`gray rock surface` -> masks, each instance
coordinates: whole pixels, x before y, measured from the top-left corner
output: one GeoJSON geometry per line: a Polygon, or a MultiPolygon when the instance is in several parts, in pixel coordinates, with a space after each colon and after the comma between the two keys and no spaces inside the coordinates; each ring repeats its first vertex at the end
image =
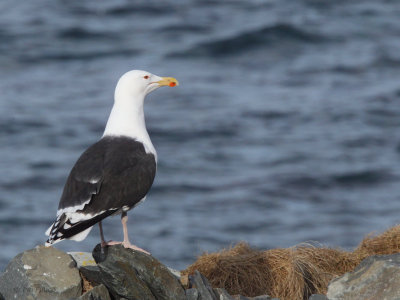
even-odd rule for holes
{"type": "Polygon", "coordinates": [[[253,300],[273,300],[278,298],[272,298],[268,295],[259,295],[261,296],[251,297],[248,299],[253,300]]]}
{"type": "Polygon", "coordinates": [[[81,267],[90,266],[96,266],[96,263],[91,253],[87,252],[67,252],[67,254],[68,254],[73,258],[77,265],[77,268],[80,269],[81,267]]]}
{"type": "Polygon", "coordinates": [[[234,295],[233,298],[235,300],[250,300],[250,298],[240,295],[234,295]]]}
{"type": "Polygon", "coordinates": [[[179,280],[181,276],[181,272],[178,270],[168,267],[167,267],[170,272],[179,280]]]}
{"type": "Polygon", "coordinates": [[[186,299],[189,300],[198,300],[199,298],[199,294],[198,290],[194,288],[190,288],[185,291],[186,295],[186,299]]]}
{"type": "Polygon", "coordinates": [[[314,294],[310,296],[309,299],[310,300],[328,300],[328,299],[325,295],[319,294],[314,294]]]}
{"type": "Polygon", "coordinates": [[[362,300],[367,299],[375,300],[388,299],[400,299],[400,254],[396,254],[392,255],[372,256],[366,259],[352,272],[347,273],[340,277],[331,281],[328,287],[327,298],[333,300],[339,300],[343,299],[348,300],[358,299],[362,300]]]}
{"type": "Polygon", "coordinates": [[[98,266],[97,265],[95,266],[91,265],[89,266],[81,266],[79,269],[80,273],[94,286],[98,285],[102,283],[102,274],[98,266]]]}
{"type": "Polygon", "coordinates": [[[203,300],[218,300],[218,299],[214,292],[212,287],[207,280],[197,269],[192,276],[191,274],[189,277],[190,286],[197,289],[200,295],[200,299],[203,300]]]}
{"type": "Polygon", "coordinates": [[[103,283],[108,289],[115,299],[125,298],[131,300],[154,300],[156,299],[149,288],[147,286],[139,277],[134,268],[130,267],[127,258],[113,255],[109,255],[103,262],[99,262],[99,268],[102,274],[101,278],[103,283]]]}
{"type": "Polygon", "coordinates": [[[279,300],[279,298],[272,298],[268,295],[261,295],[253,297],[247,297],[240,295],[235,295],[233,296],[232,296],[234,300],[279,300]]]}
{"type": "Polygon", "coordinates": [[[9,263],[5,271],[0,277],[0,293],[6,299],[35,299],[46,300],[69,299],[79,297],[82,291],[81,278],[75,263],[69,255],[55,248],[49,247],[39,246],[35,248],[19,254],[9,263]]]}
{"type": "Polygon", "coordinates": [[[185,292],[178,279],[169,271],[167,267],[151,256],[131,249],[126,249],[121,245],[109,246],[102,249],[98,244],[93,251],[93,256],[102,274],[102,282],[116,298],[123,297],[127,299],[148,300],[182,300],[186,299],[185,292]]]}
{"type": "Polygon", "coordinates": [[[96,286],[91,290],[83,294],[82,296],[77,299],[79,300],[111,300],[111,298],[107,289],[103,284],[99,284],[101,285],[96,286]]]}
{"type": "Polygon", "coordinates": [[[214,288],[213,290],[215,294],[216,295],[218,300],[233,300],[234,298],[223,288],[214,288]]]}

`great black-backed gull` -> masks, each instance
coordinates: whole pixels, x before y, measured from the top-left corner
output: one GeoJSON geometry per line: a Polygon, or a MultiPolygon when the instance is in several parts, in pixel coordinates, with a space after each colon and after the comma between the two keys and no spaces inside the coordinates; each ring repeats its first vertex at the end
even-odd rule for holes
{"type": "Polygon", "coordinates": [[[147,193],[152,185],[156,171],[157,155],[146,128],[143,108],[145,96],[151,92],[162,86],[176,86],[179,82],[173,77],[160,77],[145,71],[135,70],[126,73],[120,78],[115,89],[114,102],[103,136],[99,141],[88,148],[80,157],[72,169],[66,182],[60,201],[56,219],[46,232],[49,237],[46,246],[68,239],[83,241],[95,224],[99,224],[102,246],[118,244],[141,251],[147,252],[131,244],[129,240],[127,226],[127,212],[145,199],[147,193]],[[104,238],[101,221],[105,218],[120,213],[124,237],[123,242],[106,242],[104,238]]]}

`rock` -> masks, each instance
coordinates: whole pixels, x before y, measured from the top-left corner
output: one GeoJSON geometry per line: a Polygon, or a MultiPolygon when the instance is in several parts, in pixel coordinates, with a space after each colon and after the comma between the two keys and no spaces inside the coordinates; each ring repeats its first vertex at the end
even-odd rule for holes
{"type": "Polygon", "coordinates": [[[347,273],[340,277],[331,281],[328,287],[327,297],[330,299],[340,300],[341,299],[400,299],[400,254],[395,254],[393,255],[371,256],[362,261],[360,265],[352,272],[347,273]]]}
{"type": "Polygon", "coordinates": [[[235,300],[250,300],[250,299],[244,296],[240,295],[234,295],[233,298],[235,300]]]}
{"type": "Polygon", "coordinates": [[[5,271],[0,277],[0,294],[6,299],[69,299],[79,297],[82,291],[82,285],[78,269],[74,266],[76,265],[69,255],[55,248],[49,247],[39,246],[35,248],[19,254],[9,263],[5,271]]]}
{"type": "MultiPolygon", "coordinates": [[[[99,268],[102,274],[101,278],[102,282],[108,289],[115,299],[125,298],[127,299],[142,300],[154,300],[156,299],[149,288],[147,286],[139,277],[135,269],[130,266],[128,257],[113,253],[106,256],[103,261],[98,260],[94,252],[94,256],[98,264],[99,268]]],[[[114,251],[106,251],[109,249],[105,247],[105,252],[116,252],[114,251]]],[[[111,249],[117,246],[110,246],[111,249]]]]}
{"type": "Polygon", "coordinates": [[[277,298],[272,298],[268,295],[261,295],[254,297],[247,297],[240,295],[237,295],[233,296],[233,299],[238,300],[280,300],[277,298]]]}
{"type": "Polygon", "coordinates": [[[199,298],[199,294],[198,290],[194,288],[190,288],[190,289],[185,290],[186,295],[186,299],[189,300],[198,300],[199,298]]]}
{"type": "Polygon", "coordinates": [[[97,265],[91,253],[87,252],[68,252],[69,255],[73,258],[77,265],[77,268],[80,269],[81,267],[90,266],[95,266],[97,265]]]}
{"type": "Polygon", "coordinates": [[[330,300],[324,295],[318,294],[314,294],[310,296],[309,299],[310,300],[330,300]]]}
{"type": "Polygon", "coordinates": [[[181,272],[178,270],[168,267],[167,267],[170,272],[179,280],[181,277],[181,272]]]}
{"type": "Polygon", "coordinates": [[[261,296],[251,297],[248,299],[253,300],[273,300],[278,298],[272,298],[268,295],[259,295],[261,296]]]}
{"type": "Polygon", "coordinates": [[[165,300],[169,299],[174,300],[186,299],[185,292],[178,279],[169,271],[167,267],[151,256],[135,250],[125,248],[121,245],[109,246],[102,249],[98,244],[93,251],[93,256],[102,274],[102,282],[116,298],[121,297],[129,299],[151,300],[155,299],[165,300]]]}
{"type": "Polygon", "coordinates": [[[96,286],[102,283],[102,274],[93,257],[91,253],[87,252],[68,252],[69,255],[73,258],[76,263],[77,267],[84,278],[88,281],[89,281],[92,286],[96,286]]]}
{"type": "Polygon", "coordinates": [[[102,283],[102,274],[98,266],[83,266],[79,268],[80,273],[94,286],[96,286],[102,283]]]}
{"type": "Polygon", "coordinates": [[[196,288],[198,291],[200,295],[200,299],[203,300],[216,300],[218,299],[216,295],[215,295],[212,287],[209,283],[207,279],[197,270],[196,270],[193,275],[189,276],[189,279],[191,287],[196,288]]]}
{"type": "Polygon", "coordinates": [[[77,299],[79,300],[111,300],[111,298],[107,289],[103,284],[100,284],[89,291],[83,294],[82,296],[77,299]]]}
{"type": "MultiPolygon", "coordinates": [[[[91,286],[96,286],[102,283],[102,281],[101,276],[102,276],[101,272],[96,263],[91,253],[87,252],[68,252],[68,253],[76,263],[77,267],[79,271],[83,277],[83,279],[88,281],[89,282],[91,286]]],[[[84,285],[85,285],[85,281],[84,280],[84,285]]],[[[85,290],[85,286],[84,287],[83,289],[85,290]]]]}
{"type": "Polygon", "coordinates": [[[214,288],[213,290],[215,295],[216,295],[218,300],[233,300],[234,298],[230,295],[229,294],[224,288],[214,288]]]}

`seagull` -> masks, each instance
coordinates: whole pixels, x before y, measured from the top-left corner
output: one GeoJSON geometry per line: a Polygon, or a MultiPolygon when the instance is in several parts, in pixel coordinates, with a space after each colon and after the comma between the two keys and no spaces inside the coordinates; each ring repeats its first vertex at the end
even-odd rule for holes
{"type": "Polygon", "coordinates": [[[145,200],[154,180],[157,166],[157,154],[148,134],[146,127],[143,107],[146,95],[162,86],[168,86],[173,87],[178,85],[178,81],[171,77],[161,77],[142,70],[133,70],[124,74],[119,80],[116,87],[114,97],[114,104],[108,119],[102,138],[87,149],[79,158],[71,170],[64,187],[57,211],[56,219],[46,232],[48,239],[44,245],[49,246],[65,239],[81,241],[85,239],[94,225],[99,224],[101,243],[102,248],[108,245],[121,244],[125,247],[148,253],[148,252],[130,243],[127,226],[128,217],[127,212],[145,200]],[[105,241],[101,221],[107,217],[121,213],[121,220],[124,238],[122,242],[105,241]]]}

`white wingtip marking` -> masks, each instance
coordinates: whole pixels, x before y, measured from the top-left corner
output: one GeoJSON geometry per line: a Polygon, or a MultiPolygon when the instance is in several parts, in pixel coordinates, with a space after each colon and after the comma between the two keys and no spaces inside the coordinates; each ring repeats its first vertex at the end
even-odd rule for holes
{"type": "Polygon", "coordinates": [[[84,206],[90,202],[92,198],[90,197],[89,199],[85,201],[80,205],[73,206],[69,207],[66,207],[57,211],[57,219],[64,213],[68,214],[69,213],[73,213],[84,208],[84,206]]]}
{"type": "Polygon", "coordinates": [[[45,235],[48,236],[49,236],[52,228],[53,226],[53,224],[46,230],[45,235]]]}
{"type": "Polygon", "coordinates": [[[100,179],[101,178],[94,178],[88,181],[92,184],[98,183],[100,179]]]}

